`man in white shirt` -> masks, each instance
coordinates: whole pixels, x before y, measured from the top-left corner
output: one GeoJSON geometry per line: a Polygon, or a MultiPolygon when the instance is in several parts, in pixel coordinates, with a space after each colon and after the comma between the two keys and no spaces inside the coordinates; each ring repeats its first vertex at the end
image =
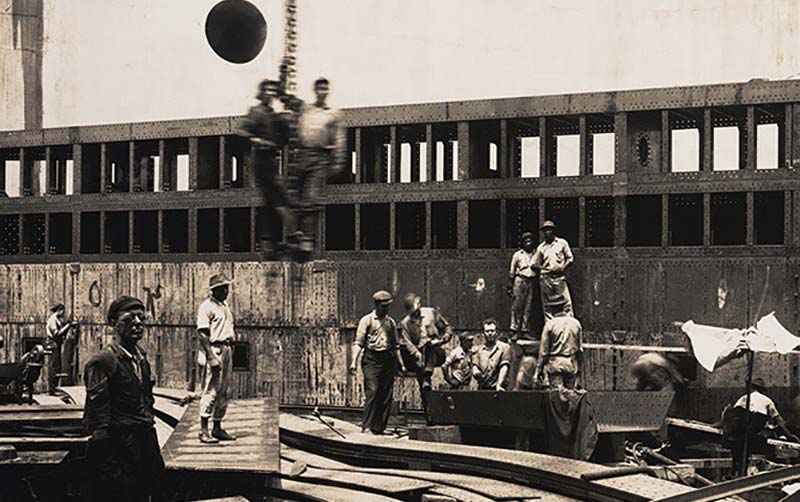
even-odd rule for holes
{"type": "Polygon", "coordinates": [[[572,314],[572,306],[570,293],[564,273],[567,267],[574,261],[574,257],[567,241],[555,235],[556,226],[553,221],[548,220],[543,223],[541,229],[544,234],[544,240],[537,248],[533,260],[533,264],[539,271],[541,294],[541,298],[545,320],[549,320],[562,311],[567,314],[572,314]]]}
{"type": "Polygon", "coordinates": [[[229,400],[228,391],[232,373],[232,350],[231,343],[234,337],[234,324],[231,312],[226,302],[231,282],[224,274],[215,274],[209,280],[210,296],[198,307],[197,322],[197,329],[201,347],[198,361],[205,364],[205,375],[200,404],[201,431],[199,435],[200,441],[204,443],[216,443],[220,441],[231,441],[237,439],[222,428],[221,422],[226,412],[229,400]],[[213,429],[209,434],[208,425],[209,418],[213,418],[213,429]]]}
{"type": "MultiPolygon", "coordinates": [[[[51,308],[51,314],[46,324],[47,344],[51,352],[49,363],[48,373],[49,393],[54,395],[59,382],[59,375],[69,375],[64,372],[69,372],[71,363],[71,354],[69,350],[64,350],[65,342],[70,330],[77,326],[77,322],[64,322],[65,305],[59,303],[51,308]]],[[[69,385],[72,383],[62,383],[62,385],[69,385]]]]}
{"type": "Polygon", "coordinates": [[[510,282],[508,289],[512,299],[511,314],[511,329],[517,337],[526,337],[535,329],[531,324],[532,311],[534,307],[534,296],[536,276],[536,270],[534,266],[535,247],[534,236],[531,232],[524,232],[522,236],[522,248],[516,251],[512,257],[509,273],[510,282]]]}

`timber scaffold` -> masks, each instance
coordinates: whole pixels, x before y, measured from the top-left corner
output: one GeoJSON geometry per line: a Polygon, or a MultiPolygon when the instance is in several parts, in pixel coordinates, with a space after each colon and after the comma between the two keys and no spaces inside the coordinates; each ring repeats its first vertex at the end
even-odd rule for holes
{"type": "MultiPolygon", "coordinates": [[[[236,391],[239,396],[280,394],[282,402],[357,406],[362,392],[357,377],[344,376],[354,324],[370,307],[372,291],[419,292],[426,303],[440,307],[457,329],[475,329],[488,314],[506,324],[510,305],[505,290],[508,262],[521,234],[552,218],[575,250],[576,262],[568,271],[575,309],[591,341],[601,344],[676,345],[674,320],[743,327],[771,311],[793,332],[800,327],[800,96],[800,81],[752,81],[747,83],[343,109],[351,162],[343,175],[329,181],[316,231],[317,261],[304,264],[262,262],[256,229],[260,203],[250,147],[234,134],[241,117],[229,117],[0,132],[0,191],[9,195],[0,201],[0,283],[7,297],[0,304],[0,321],[8,344],[0,353],[6,362],[19,357],[27,341],[42,335],[46,305],[62,301],[83,324],[79,352],[80,361],[108,336],[103,327],[104,310],[115,294],[137,294],[147,300],[154,331],[147,342],[159,365],[159,385],[183,385],[194,377],[191,334],[196,306],[205,294],[208,275],[221,269],[237,278],[232,300],[242,345],[236,391]],[[18,173],[19,189],[6,183],[18,173]]],[[[597,348],[588,360],[597,389],[631,389],[625,368],[640,352],[613,347],[597,348]]],[[[800,373],[795,355],[764,358],[757,371],[781,402],[794,394],[800,373]]],[[[735,362],[713,374],[698,373],[698,387],[729,389],[744,370],[735,362]]],[[[401,316],[402,302],[395,302],[393,315],[401,316]]],[[[742,390],[732,388],[720,404],[742,390]]]]}

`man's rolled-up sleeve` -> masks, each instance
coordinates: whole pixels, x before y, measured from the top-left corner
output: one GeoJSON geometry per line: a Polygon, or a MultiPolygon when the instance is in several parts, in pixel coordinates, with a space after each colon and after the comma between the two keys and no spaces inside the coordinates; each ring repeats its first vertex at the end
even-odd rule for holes
{"type": "Polygon", "coordinates": [[[110,368],[101,359],[92,359],[87,364],[85,368],[85,376],[86,398],[84,413],[84,426],[91,434],[96,430],[103,429],[107,430],[110,424],[110,404],[111,399],[109,386],[110,368]]]}

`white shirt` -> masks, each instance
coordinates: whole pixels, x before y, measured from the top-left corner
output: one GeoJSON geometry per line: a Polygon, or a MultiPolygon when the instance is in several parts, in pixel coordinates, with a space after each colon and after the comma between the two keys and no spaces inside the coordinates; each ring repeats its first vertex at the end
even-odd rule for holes
{"type": "Polygon", "coordinates": [[[528,278],[534,277],[535,271],[533,267],[534,261],[535,251],[530,253],[521,248],[520,250],[516,251],[512,257],[509,275],[513,278],[517,276],[528,278]]]}
{"type": "Polygon", "coordinates": [[[234,337],[234,327],[233,318],[230,310],[225,302],[220,302],[211,295],[199,306],[197,317],[197,329],[208,329],[210,333],[210,340],[212,343],[217,342],[223,342],[234,337]]]}
{"type": "MultiPolygon", "coordinates": [[[[770,398],[759,392],[754,390],[751,394],[750,405],[750,411],[768,416],[771,419],[780,415],[774,403],[770,398]]],[[[747,395],[745,394],[738,399],[734,406],[736,407],[745,408],[747,395]]]]}
{"type": "Polygon", "coordinates": [[[568,260],[573,260],[573,255],[568,242],[564,239],[555,236],[553,242],[549,243],[545,241],[539,244],[534,255],[533,262],[540,267],[543,273],[547,273],[555,271],[563,271],[564,266],[568,260]]]}

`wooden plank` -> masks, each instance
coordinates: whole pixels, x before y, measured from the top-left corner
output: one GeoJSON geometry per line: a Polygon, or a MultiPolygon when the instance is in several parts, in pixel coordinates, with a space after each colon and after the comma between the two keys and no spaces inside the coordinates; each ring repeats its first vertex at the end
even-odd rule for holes
{"type": "Polygon", "coordinates": [[[281,480],[280,485],[281,490],[302,494],[305,497],[310,497],[329,502],[351,502],[357,500],[369,500],[372,502],[397,502],[398,499],[374,494],[370,494],[368,499],[365,498],[365,494],[361,491],[335,487],[318,485],[312,483],[289,480],[281,480]]]}
{"type": "Polygon", "coordinates": [[[200,430],[199,411],[199,403],[195,402],[190,404],[174,431],[162,449],[162,454],[168,468],[218,472],[227,471],[262,473],[274,473],[279,471],[279,448],[277,423],[278,403],[273,397],[260,399],[240,400],[231,401],[223,424],[228,431],[240,438],[234,442],[223,442],[208,445],[200,443],[198,436],[200,430]]]}
{"type": "MultiPolygon", "coordinates": [[[[355,489],[363,489],[367,491],[377,491],[389,495],[424,490],[435,486],[433,482],[401,477],[387,474],[370,473],[362,471],[354,472],[343,470],[332,470],[313,467],[307,467],[303,472],[292,478],[296,480],[304,480],[336,483],[338,486],[355,489]]],[[[281,462],[281,473],[288,476],[292,471],[294,464],[289,462],[281,462]]]]}

